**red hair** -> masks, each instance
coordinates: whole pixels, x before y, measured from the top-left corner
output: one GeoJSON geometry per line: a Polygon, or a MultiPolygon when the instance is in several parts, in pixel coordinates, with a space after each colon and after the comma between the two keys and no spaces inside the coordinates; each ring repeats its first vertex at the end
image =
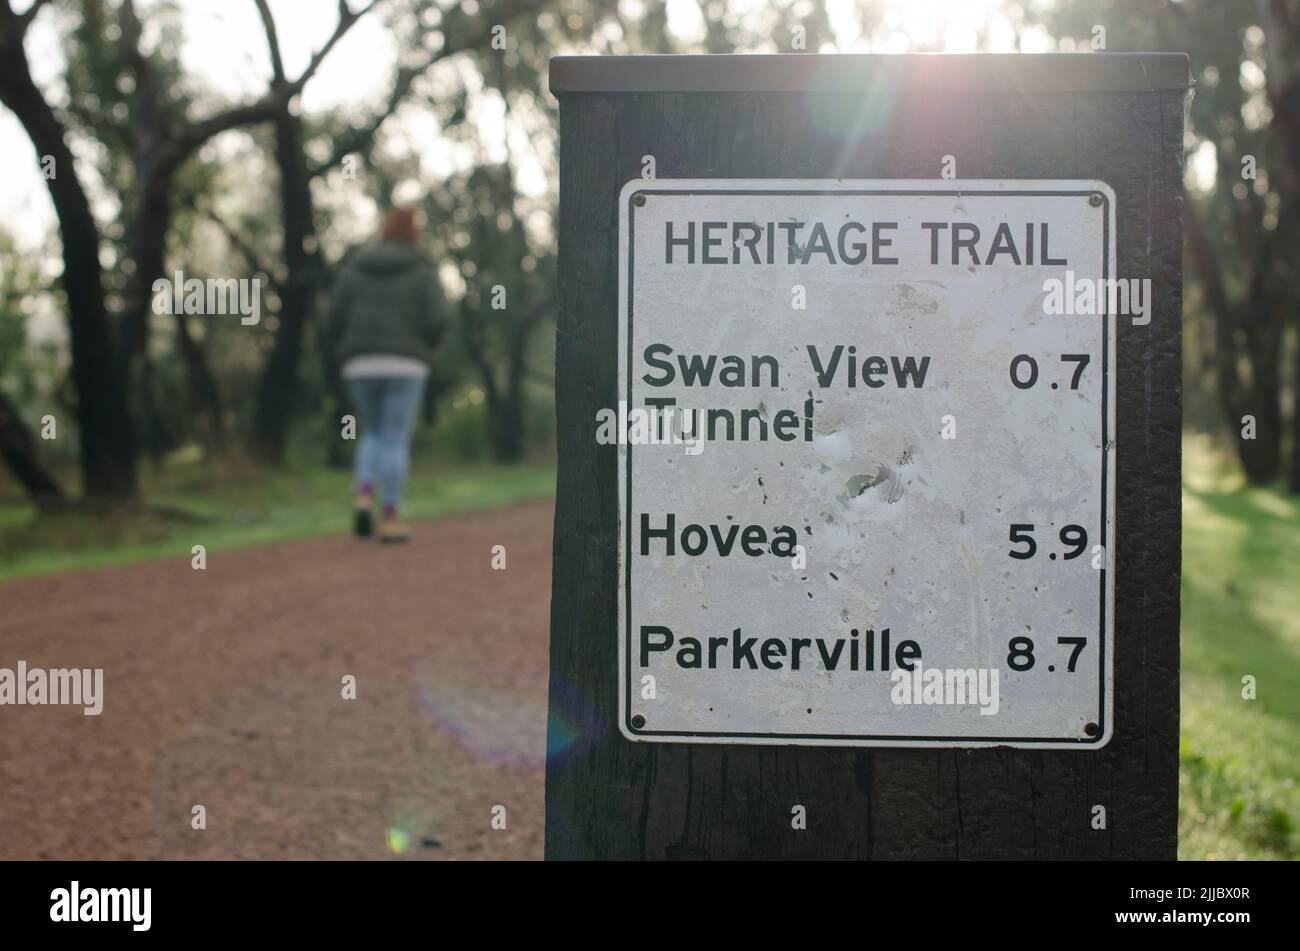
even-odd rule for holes
{"type": "Polygon", "coordinates": [[[418,242],[418,236],[415,224],[415,213],[412,208],[399,206],[391,209],[387,214],[384,221],[382,231],[382,239],[386,241],[398,241],[415,246],[418,242]]]}

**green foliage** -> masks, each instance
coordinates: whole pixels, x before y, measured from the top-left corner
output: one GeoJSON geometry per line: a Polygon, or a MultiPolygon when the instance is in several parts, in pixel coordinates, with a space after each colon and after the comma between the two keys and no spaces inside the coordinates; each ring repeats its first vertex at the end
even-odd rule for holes
{"type": "Polygon", "coordinates": [[[21,402],[32,399],[40,389],[39,379],[42,375],[41,354],[28,352],[28,321],[38,305],[40,296],[46,288],[34,263],[15,253],[15,244],[10,233],[0,227],[0,387],[10,398],[21,402]]]}
{"type": "Polygon", "coordinates": [[[1206,437],[1192,436],[1184,440],[1182,632],[1182,729],[1180,793],[1180,858],[1300,858],[1300,789],[1296,784],[1300,755],[1300,586],[1296,585],[1295,566],[1300,563],[1300,505],[1273,488],[1249,488],[1225,450],[1215,448],[1206,437]],[[1242,699],[1242,677],[1256,677],[1257,699],[1242,699]]]}
{"type": "Polygon", "coordinates": [[[441,410],[435,431],[428,438],[428,444],[449,453],[455,458],[466,461],[486,459],[488,455],[486,410],[482,403],[481,392],[471,387],[460,389],[455,397],[449,399],[441,410]],[[477,392],[477,401],[471,401],[468,392],[477,392]]]}

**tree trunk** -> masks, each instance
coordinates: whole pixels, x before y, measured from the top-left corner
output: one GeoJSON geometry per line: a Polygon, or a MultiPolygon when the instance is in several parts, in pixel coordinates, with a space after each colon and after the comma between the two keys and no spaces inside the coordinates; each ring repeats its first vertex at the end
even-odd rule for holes
{"type": "Polygon", "coordinates": [[[35,440],[13,405],[4,395],[0,392],[0,455],[34,503],[40,510],[49,510],[61,506],[65,501],[65,496],[55,479],[42,465],[38,459],[35,440]]]}
{"type": "MultiPolygon", "coordinates": [[[[1251,373],[1248,401],[1242,411],[1256,417],[1255,439],[1239,439],[1240,455],[1247,477],[1253,484],[1262,485],[1273,483],[1282,472],[1281,351],[1280,321],[1274,321],[1268,311],[1246,321],[1245,337],[1251,373]]],[[[1241,423],[1238,416],[1238,436],[1241,423]]]]}
{"type": "Polygon", "coordinates": [[[509,353],[505,385],[498,391],[500,395],[489,408],[492,456],[495,460],[502,463],[516,463],[522,458],[525,446],[524,433],[525,426],[523,390],[527,345],[531,327],[520,327],[518,338],[514,339],[509,353]]]}
{"type": "Polygon", "coordinates": [[[209,449],[218,450],[223,447],[225,434],[221,396],[217,382],[207,363],[205,350],[192,336],[189,325],[183,318],[178,318],[176,324],[178,349],[186,365],[190,407],[193,414],[207,416],[207,430],[204,441],[209,449]]]}
{"type": "Polygon", "coordinates": [[[1297,332],[1295,342],[1295,365],[1293,379],[1292,431],[1292,454],[1288,485],[1290,493],[1300,495],[1300,307],[1293,306],[1293,315],[1297,332]]]}
{"type": "Polygon", "coordinates": [[[142,191],[140,203],[136,211],[129,246],[134,269],[128,280],[124,295],[124,312],[120,355],[123,378],[128,380],[131,366],[146,353],[153,302],[153,282],[164,273],[166,238],[170,227],[172,212],[170,194],[173,176],[168,174],[161,178],[142,176],[138,184],[142,191]]]}
{"type": "Polygon", "coordinates": [[[313,202],[310,190],[310,173],[306,165],[301,120],[286,107],[275,120],[276,160],[281,175],[283,242],[287,276],[282,289],[280,311],[273,344],[259,387],[254,421],[253,448],[256,455],[267,462],[276,463],[282,459],[298,394],[298,370],[305,328],[312,316],[315,300],[315,251],[309,252],[305,247],[315,235],[313,202]]]}
{"type": "Polygon", "coordinates": [[[160,411],[153,362],[146,352],[140,358],[137,366],[124,368],[128,384],[127,389],[132,405],[137,443],[140,452],[159,465],[166,451],[174,447],[174,440],[160,411]]]}
{"type": "Polygon", "coordinates": [[[1267,283],[1259,271],[1252,277],[1250,295],[1244,304],[1234,304],[1227,295],[1216,254],[1210,242],[1205,221],[1194,207],[1188,206],[1184,216],[1187,243],[1214,322],[1214,362],[1217,393],[1228,431],[1249,481],[1263,485],[1276,479],[1280,465],[1281,415],[1279,397],[1278,354],[1279,337],[1268,325],[1268,303],[1264,295],[1267,283]],[[1249,385],[1244,382],[1238,365],[1242,351],[1238,333],[1242,329],[1251,369],[1249,385]],[[1248,415],[1255,418],[1253,439],[1242,438],[1243,419],[1248,415]]]}
{"type": "Polygon", "coordinates": [[[87,197],[78,176],[61,124],[33,81],[22,44],[23,32],[7,4],[0,8],[0,101],[14,113],[29,136],[39,156],[53,158],[54,174],[46,182],[59,221],[64,269],[61,282],[68,304],[72,376],[77,396],[82,471],[86,495],[104,502],[132,497],[136,490],[135,444],[122,382],[115,359],[115,342],[108,323],[99,256],[99,236],[87,197]]]}

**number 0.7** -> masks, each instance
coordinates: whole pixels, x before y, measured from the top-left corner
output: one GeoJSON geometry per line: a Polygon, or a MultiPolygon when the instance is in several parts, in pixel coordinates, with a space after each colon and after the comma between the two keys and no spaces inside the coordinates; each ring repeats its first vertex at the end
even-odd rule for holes
{"type": "MultiPolygon", "coordinates": [[[[1012,359],[1009,369],[1010,378],[1013,385],[1020,389],[1030,389],[1036,384],[1039,373],[1038,363],[1034,358],[1026,354],[1020,354],[1012,359]]],[[[1062,362],[1071,362],[1076,363],[1070,385],[1071,390],[1078,390],[1083,371],[1090,361],[1090,354],[1062,354],[1060,358],[1062,362]]],[[[1051,388],[1056,389],[1057,384],[1053,383],[1051,388]]]]}

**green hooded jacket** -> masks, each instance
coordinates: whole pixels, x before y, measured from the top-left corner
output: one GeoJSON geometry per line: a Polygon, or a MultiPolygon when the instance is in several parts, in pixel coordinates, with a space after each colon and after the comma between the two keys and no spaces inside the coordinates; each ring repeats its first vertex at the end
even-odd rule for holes
{"type": "Polygon", "coordinates": [[[355,254],[338,275],[331,290],[329,309],[329,324],[335,347],[335,353],[340,364],[354,356],[379,354],[408,356],[430,363],[445,326],[444,303],[441,286],[431,262],[417,249],[401,242],[386,241],[355,254]]]}

